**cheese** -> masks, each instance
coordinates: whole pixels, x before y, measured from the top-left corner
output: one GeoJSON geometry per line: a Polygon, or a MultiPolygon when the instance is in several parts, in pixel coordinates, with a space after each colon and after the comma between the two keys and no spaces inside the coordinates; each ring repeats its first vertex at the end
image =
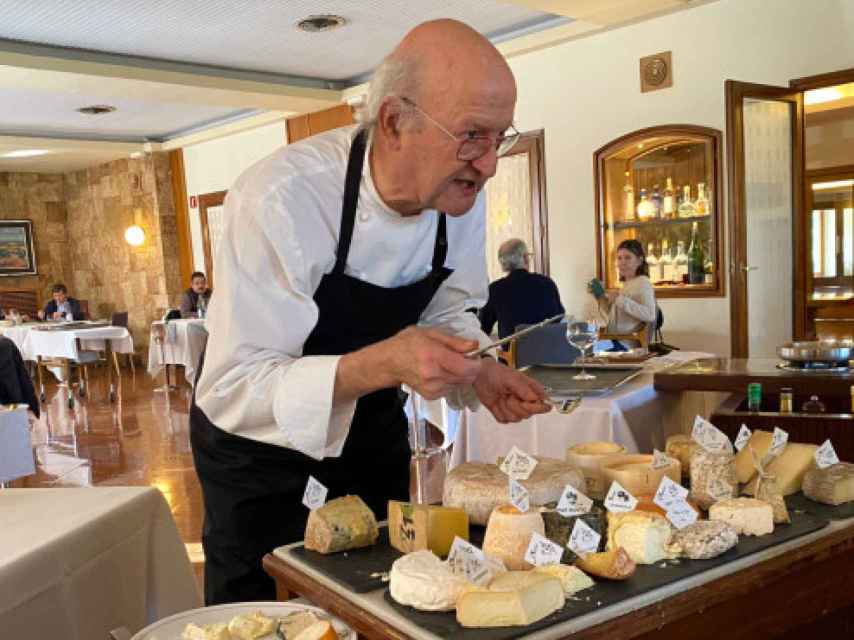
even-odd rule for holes
{"type": "MultiPolygon", "coordinates": [[[[446,477],[443,494],[443,504],[447,507],[462,508],[468,515],[471,524],[486,525],[494,508],[509,501],[509,479],[496,465],[479,463],[465,463],[454,468],[446,477]]],[[[537,456],[538,462],[530,478],[519,482],[529,493],[530,506],[534,508],[558,501],[566,486],[570,485],[583,492],[585,487],[583,473],[565,461],[537,456]]]]}
{"type": "Polygon", "coordinates": [[[709,519],[715,521],[722,521],[732,526],[739,535],[748,535],[759,536],[772,533],[774,529],[773,510],[770,504],[762,501],[750,498],[734,498],[720,501],[712,506],[709,511],[709,519]]]}
{"type": "Polygon", "coordinates": [[[725,452],[719,453],[712,453],[698,447],[692,454],[690,478],[691,490],[689,496],[703,509],[708,509],[711,505],[720,500],[738,496],[738,488],[735,459],[733,455],[725,452]]]}
{"type": "Polygon", "coordinates": [[[219,623],[200,626],[191,623],[187,625],[182,634],[182,640],[231,640],[231,635],[228,630],[228,625],[219,623]]]}
{"type": "Polygon", "coordinates": [[[623,548],[618,548],[610,551],[587,554],[576,561],[576,565],[584,571],[596,576],[611,580],[624,580],[632,576],[636,570],[636,563],[631,559],[623,548]]]}
{"type": "Polygon", "coordinates": [[[460,596],[469,583],[462,575],[455,575],[449,566],[429,550],[421,550],[406,555],[393,562],[390,574],[390,595],[396,602],[424,611],[449,611],[454,609],[460,596]]]}
{"type": "Polygon", "coordinates": [[[652,564],[673,556],[666,548],[672,538],[672,528],[665,518],[655,513],[634,511],[623,513],[608,513],[608,535],[607,548],[612,551],[622,547],[633,561],[638,564],[652,564]]]}
{"type": "Polygon", "coordinates": [[[725,522],[717,520],[710,521],[706,520],[696,522],[676,531],[669,546],[668,551],[678,556],[696,560],[715,558],[738,544],[738,534],[734,528],[725,522]]]}
{"type": "Polygon", "coordinates": [[[616,481],[633,495],[646,494],[654,494],[657,490],[663,477],[667,476],[676,483],[681,482],[681,466],[677,459],[672,459],[667,467],[656,469],[652,467],[653,455],[634,454],[632,455],[619,455],[610,457],[602,463],[602,470],[606,484],[609,488],[612,482],[616,481]]]}
{"type": "Polygon", "coordinates": [[[324,554],[368,546],[375,544],[379,535],[377,523],[374,514],[358,496],[346,496],[332,500],[319,509],[311,511],[306,525],[305,542],[305,549],[317,551],[324,554]]]}
{"type": "Polygon", "coordinates": [[[261,611],[256,611],[249,614],[236,615],[228,624],[228,631],[233,640],[257,640],[274,632],[277,620],[264,616],[261,611]]]}
{"type": "Polygon", "coordinates": [[[566,454],[566,461],[581,470],[585,479],[585,487],[583,491],[588,497],[598,500],[604,499],[608,489],[600,466],[609,456],[626,453],[625,447],[613,442],[588,442],[581,444],[577,444],[568,448],[566,454]]]}
{"type": "MultiPolygon", "coordinates": [[[[781,495],[787,496],[798,492],[801,488],[804,477],[808,471],[816,466],[814,456],[818,446],[810,444],[794,443],[788,443],[780,455],[770,462],[766,469],[767,474],[775,476],[781,495]]],[[[743,491],[748,495],[754,495],[756,482],[755,476],[743,491]]]]}
{"type": "Polygon", "coordinates": [[[854,500],[854,464],[841,462],[824,469],[812,469],[805,474],[803,481],[802,488],[805,495],[812,500],[831,505],[839,505],[854,500]]]}
{"type": "Polygon", "coordinates": [[[317,623],[320,619],[313,611],[299,611],[290,614],[279,620],[278,628],[284,636],[285,640],[293,640],[299,633],[317,623]]]}
{"type": "Polygon", "coordinates": [[[587,525],[602,536],[603,540],[607,529],[604,509],[598,506],[592,506],[590,512],[577,516],[566,517],[557,512],[552,504],[540,509],[545,527],[545,536],[551,541],[564,547],[564,551],[560,562],[571,565],[577,558],[576,554],[567,546],[570,536],[577,520],[581,520],[587,525]]]}
{"type": "Polygon", "coordinates": [[[469,526],[468,517],[463,509],[423,505],[394,501],[388,501],[389,536],[391,545],[403,553],[427,549],[439,556],[447,556],[456,535],[465,540],[469,540],[469,526]]]}
{"type": "Polygon", "coordinates": [[[780,491],[776,479],[773,475],[765,475],[758,484],[758,489],[755,493],[755,497],[759,500],[766,502],[772,506],[774,524],[790,523],[791,522],[785,500],[780,491]]]}
{"type": "Polygon", "coordinates": [[[294,640],[338,640],[339,636],[330,622],[323,620],[315,623],[294,637],[294,640]]]}
{"type": "Polygon", "coordinates": [[[559,579],[543,573],[532,572],[510,572],[500,575],[491,582],[488,590],[474,590],[464,593],[458,601],[456,615],[458,623],[464,627],[501,627],[529,625],[542,619],[563,607],[565,603],[564,589],[559,579]]]}
{"type": "Polygon", "coordinates": [[[689,436],[684,434],[676,434],[668,437],[666,441],[665,452],[669,457],[674,458],[680,462],[682,474],[683,478],[688,478],[690,471],[690,459],[691,455],[695,449],[699,448],[699,444],[689,436]]]}
{"type": "MultiPolygon", "coordinates": [[[[655,513],[661,516],[666,516],[666,509],[655,503],[655,494],[642,494],[634,496],[637,500],[635,508],[636,511],[643,511],[655,513]]],[[[699,518],[702,515],[697,503],[690,498],[686,498],[685,502],[697,513],[699,518]]]]}
{"type": "Polygon", "coordinates": [[[762,461],[769,450],[773,440],[773,434],[770,432],[758,430],[752,433],[750,438],[746,445],[736,455],[736,464],[737,478],[739,483],[744,484],[750,481],[756,474],[756,469],[753,457],[751,454],[751,447],[759,461],[762,461]]]}
{"type": "Polygon", "coordinates": [[[534,568],[533,572],[537,573],[541,573],[555,577],[560,580],[564,590],[565,596],[569,597],[580,591],[590,588],[594,586],[594,581],[581,570],[576,567],[563,564],[552,564],[539,566],[534,568]]]}
{"type": "Polygon", "coordinates": [[[544,522],[540,513],[536,511],[521,512],[511,505],[503,505],[495,508],[489,518],[482,548],[485,553],[502,561],[509,570],[531,569],[531,565],[524,559],[533,532],[545,536],[544,522]]]}

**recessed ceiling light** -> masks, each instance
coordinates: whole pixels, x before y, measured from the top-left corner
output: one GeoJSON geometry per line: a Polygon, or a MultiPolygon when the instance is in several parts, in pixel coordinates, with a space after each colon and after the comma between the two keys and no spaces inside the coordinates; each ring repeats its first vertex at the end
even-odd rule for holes
{"type": "Polygon", "coordinates": [[[109,105],[92,105],[77,109],[76,111],[82,114],[87,115],[101,115],[112,112],[116,111],[116,107],[109,105]]]}
{"type": "Polygon", "coordinates": [[[804,101],[806,105],[813,105],[838,100],[844,97],[844,95],[840,89],[836,87],[829,87],[805,92],[804,101]]]}
{"type": "Polygon", "coordinates": [[[49,153],[49,150],[41,149],[21,149],[10,152],[3,154],[2,157],[7,158],[23,158],[34,157],[44,155],[49,153]]]}
{"type": "Polygon", "coordinates": [[[312,33],[328,31],[338,28],[346,24],[347,20],[341,16],[332,14],[320,14],[316,15],[312,15],[298,22],[296,26],[300,30],[312,33]]]}

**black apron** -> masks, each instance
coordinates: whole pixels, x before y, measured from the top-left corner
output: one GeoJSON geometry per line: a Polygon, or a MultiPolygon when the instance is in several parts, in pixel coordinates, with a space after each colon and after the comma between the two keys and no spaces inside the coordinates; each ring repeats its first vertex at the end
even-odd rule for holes
{"type": "MultiPolygon", "coordinates": [[[[279,546],[303,539],[308,511],[301,503],[308,476],[312,475],[329,489],[328,499],[348,494],[359,495],[380,519],[385,519],[388,499],[409,500],[410,449],[407,422],[398,388],[386,388],[359,398],[341,457],[317,461],[297,451],[249,439],[221,430],[209,421],[193,400],[190,412],[191,440],[195,465],[202,488],[205,512],[202,540],[205,553],[205,604],[275,599],[275,584],[262,568],[262,556],[279,546]]],[[[355,221],[367,137],[363,130],[353,140],[348,159],[336,264],[331,272],[323,276],[314,298],[319,310],[318,322],[303,346],[303,355],[342,355],[388,338],[408,326],[416,324],[439,287],[452,272],[444,266],[447,250],[445,214],[439,216],[431,273],[423,279],[409,285],[387,289],[344,274],[355,221]]]]}

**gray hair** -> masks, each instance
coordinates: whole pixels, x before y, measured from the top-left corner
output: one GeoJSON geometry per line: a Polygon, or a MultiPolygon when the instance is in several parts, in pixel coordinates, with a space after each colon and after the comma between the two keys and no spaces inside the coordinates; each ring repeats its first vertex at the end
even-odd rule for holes
{"type": "Polygon", "coordinates": [[[504,242],[500,247],[498,253],[498,259],[504,272],[508,272],[526,267],[527,247],[524,241],[518,238],[514,238],[504,242]]]}
{"type": "MultiPolygon", "coordinates": [[[[357,110],[355,115],[356,119],[365,129],[370,130],[376,125],[379,116],[379,112],[384,100],[390,96],[406,97],[412,99],[418,88],[418,77],[420,70],[420,63],[412,56],[387,56],[376,69],[371,79],[366,99],[357,110]]],[[[414,113],[414,108],[406,110],[414,113]]]]}

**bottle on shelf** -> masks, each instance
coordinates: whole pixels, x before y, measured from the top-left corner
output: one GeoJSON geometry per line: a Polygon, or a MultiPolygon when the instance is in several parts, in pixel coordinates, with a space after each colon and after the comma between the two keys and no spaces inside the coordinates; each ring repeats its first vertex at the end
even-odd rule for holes
{"type": "Polygon", "coordinates": [[[684,282],[687,280],[688,270],[688,257],[685,252],[684,241],[677,241],[677,252],[673,261],[674,267],[674,280],[678,283],[684,282]]]}
{"type": "Polygon", "coordinates": [[[649,270],[649,278],[653,284],[661,280],[660,273],[660,263],[659,259],[654,252],[654,244],[650,242],[647,246],[646,260],[649,270]]]}
{"type": "Polygon", "coordinates": [[[705,260],[704,269],[704,279],[705,283],[710,285],[714,283],[714,265],[712,259],[714,243],[712,239],[710,239],[708,245],[708,249],[705,260]]]}
{"type": "Polygon", "coordinates": [[[676,211],[675,196],[671,177],[668,177],[666,183],[662,203],[661,218],[670,219],[675,217],[676,211]]]}
{"type": "Polygon", "coordinates": [[[705,183],[698,183],[698,195],[695,206],[696,215],[705,215],[709,213],[709,203],[705,191],[705,183]]]}
{"type": "Polygon", "coordinates": [[[647,195],[646,189],[641,189],[640,196],[640,201],[637,206],[636,210],[638,219],[641,221],[648,221],[655,218],[656,213],[654,205],[649,199],[647,195]]]}
{"type": "Polygon", "coordinates": [[[661,218],[662,216],[663,199],[658,184],[655,184],[654,186],[652,195],[650,199],[655,209],[655,218],[661,218]]]}
{"type": "Polygon", "coordinates": [[[683,188],[683,195],[680,203],[678,207],[678,216],[681,218],[688,218],[696,215],[696,211],[695,206],[691,199],[690,185],[685,185],[683,188]]]}
{"type": "Polygon", "coordinates": [[[671,282],[675,280],[674,265],[671,251],[669,247],[667,239],[663,239],[662,244],[661,255],[659,261],[660,280],[666,282],[671,282]]]}
{"type": "Polygon", "coordinates": [[[625,174],[625,184],[623,188],[624,200],[624,219],[627,221],[631,221],[635,220],[635,204],[634,191],[628,170],[625,174]]]}
{"type": "Polygon", "coordinates": [[[700,240],[698,230],[698,224],[696,221],[692,223],[692,230],[690,247],[687,255],[688,259],[687,270],[688,268],[688,284],[703,284],[705,280],[705,259],[700,240]]]}

